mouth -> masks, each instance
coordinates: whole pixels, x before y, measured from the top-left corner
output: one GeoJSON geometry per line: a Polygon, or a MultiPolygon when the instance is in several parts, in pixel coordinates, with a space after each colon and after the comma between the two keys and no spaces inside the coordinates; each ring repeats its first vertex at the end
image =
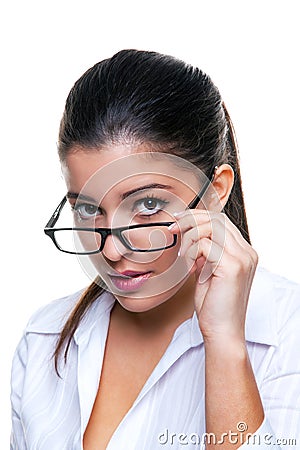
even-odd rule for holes
{"type": "Polygon", "coordinates": [[[113,284],[118,290],[127,292],[131,291],[135,291],[141,288],[151,275],[153,271],[144,272],[140,272],[128,270],[120,273],[109,274],[109,277],[113,284]]]}

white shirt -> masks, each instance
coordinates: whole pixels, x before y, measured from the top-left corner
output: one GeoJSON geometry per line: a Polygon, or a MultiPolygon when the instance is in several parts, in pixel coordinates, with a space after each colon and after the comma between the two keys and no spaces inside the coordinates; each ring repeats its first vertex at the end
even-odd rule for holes
{"type": "MultiPolygon", "coordinates": [[[[81,293],[77,293],[51,303],[34,314],[28,324],[15,354],[12,371],[12,426],[11,450],[81,450],[84,431],[88,422],[97,392],[111,310],[115,300],[111,294],[105,292],[93,304],[76,331],[69,351],[67,365],[61,369],[61,379],[55,374],[52,356],[61,328],[81,293]]],[[[252,286],[247,314],[246,327],[247,347],[265,411],[265,419],[257,431],[254,443],[244,442],[247,432],[242,433],[243,424],[230,439],[239,439],[243,449],[276,450],[300,449],[300,286],[258,267],[252,286]]],[[[114,433],[108,445],[107,450],[176,450],[205,448],[200,444],[205,432],[204,380],[204,346],[196,315],[181,324],[177,329],[165,353],[145,384],[133,405],[114,433]]]]}

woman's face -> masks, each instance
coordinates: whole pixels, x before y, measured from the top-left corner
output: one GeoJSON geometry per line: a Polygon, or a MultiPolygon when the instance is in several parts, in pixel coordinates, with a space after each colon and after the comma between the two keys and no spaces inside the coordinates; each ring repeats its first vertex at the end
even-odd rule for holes
{"type": "MultiPolygon", "coordinates": [[[[131,225],[139,225],[138,229],[132,231],[124,237],[138,248],[147,249],[154,245],[160,246],[173,245],[173,235],[164,227],[156,226],[152,228],[149,223],[175,222],[174,214],[183,211],[201,188],[201,176],[193,166],[172,155],[157,153],[150,153],[147,146],[132,147],[120,145],[99,150],[77,148],[70,151],[63,165],[63,171],[69,195],[69,201],[73,210],[75,226],[87,228],[116,228],[131,225]],[[144,229],[140,225],[147,225],[144,229]]],[[[177,236],[177,243],[167,249],[148,252],[139,252],[129,249],[116,236],[108,235],[101,253],[80,257],[80,261],[92,279],[98,274],[123,307],[131,311],[139,312],[148,310],[162,303],[177,293],[187,281],[193,269],[178,254],[181,238],[177,236]]]]}

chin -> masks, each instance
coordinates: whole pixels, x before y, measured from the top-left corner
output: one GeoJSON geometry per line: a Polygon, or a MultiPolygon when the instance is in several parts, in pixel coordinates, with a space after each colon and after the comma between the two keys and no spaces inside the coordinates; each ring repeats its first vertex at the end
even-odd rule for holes
{"type": "Polygon", "coordinates": [[[139,313],[146,312],[155,308],[158,307],[172,298],[180,289],[184,283],[184,281],[173,287],[167,291],[152,295],[142,295],[142,293],[134,292],[125,296],[118,294],[113,293],[115,297],[121,306],[128,311],[133,312],[139,313]]]}
{"type": "Polygon", "coordinates": [[[138,313],[146,312],[153,309],[157,307],[166,301],[171,297],[169,296],[162,298],[155,298],[151,297],[147,298],[138,298],[126,297],[118,295],[115,295],[116,298],[120,305],[129,312],[138,313]]]}

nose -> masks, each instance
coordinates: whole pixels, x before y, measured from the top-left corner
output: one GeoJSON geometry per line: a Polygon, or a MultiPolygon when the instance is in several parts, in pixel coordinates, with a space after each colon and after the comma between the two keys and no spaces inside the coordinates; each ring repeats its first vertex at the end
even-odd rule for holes
{"type": "Polygon", "coordinates": [[[118,261],[127,254],[132,252],[124,246],[118,238],[118,237],[112,235],[108,235],[110,236],[107,236],[105,242],[102,252],[106,258],[112,261],[118,261]]]}

